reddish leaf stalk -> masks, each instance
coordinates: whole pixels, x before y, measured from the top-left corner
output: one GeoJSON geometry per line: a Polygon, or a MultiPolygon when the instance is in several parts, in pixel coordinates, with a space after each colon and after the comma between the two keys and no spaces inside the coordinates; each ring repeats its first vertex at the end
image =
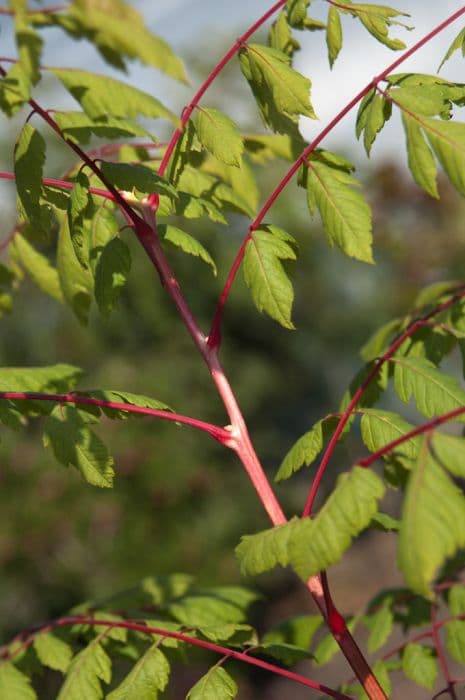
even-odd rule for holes
{"type": "Polygon", "coordinates": [[[338,124],[365,96],[369,91],[375,87],[408,58],[461,16],[465,13],[465,6],[438,25],[392,63],[378,76],[369,83],[334,117],[301,154],[272,193],[251,225],[244,241],[234,261],[228,276],[214,316],[209,336],[214,339],[220,338],[220,327],[225,305],[234,280],[243,258],[247,242],[250,238],[253,231],[259,227],[268,211],[300,167],[323,140],[338,124]]]}
{"type": "MultiPolygon", "coordinates": [[[[203,83],[189,104],[183,111],[180,125],[174,133],[170,141],[158,170],[158,175],[163,175],[166,169],[172,154],[176,146],[193,111],[207,90],[211,85],[222,70],[240,49],[244,43],[253,34],[278,10],[285,5],[287,0],[279,0],[240,37],[217,64],[203,83]]],[[[148,200],[151,205],[157,205],[157,195],[152,195],[148,200]]]]}
{"type": "MultiPolygon", "coordinates": [[[[69,181],[50,178],[42,178],[42,183],[45,185],[53,186],[58,188],[71,190],[75,188],[76,183],[69,181]]],[[[117,200],[115,196],[109,191],[97,188],[92,187],[88,188],[90,193],[110,200],[116,202],[117,200]]],[[[15,180],[16,178],[15,174],[6,172],[0,172],[0,179],[15,180]]]]}
{"type": "Polygon", "coordinates": [[[112,409],[129,413],[149,416],[179,423],[198,429],[208,434],[222,444],[227,444],[230,439],[230,433],[223,428],[194,418],[159,409],[134,405],[122,402],[109,401],[86,396],[82,396],[76,393],[60,394],[52,394],[36,392],[16,392],[0,391],[0,399],[6,399],[14,401],[23,400],[35,400],[55,402],[62,404],[67,403],[69,404],[95,406],[102,408],[112,409]]]}
{"type": "Polygon", "coordinates": [[[455,690],[454,683],[451,676],[439,636],[439,631],[436,626],[436,607],[434,603],[431,607],[432,638],[437,655],[442,674],[447,685],[447,691],[452,700],[458,700],[455,690]]]}
{"type": "Polygon", "coordinates": [[[413,429],[412,430],[381,448],[368,457],[363,459],[358,462],[358,466],[369,467],[376,461],[390,452],[400,445],[417,436],[426,433],[443,424],[457,418],[465,413],[465,407],[462,406],[438,417],[413,429]]]}
{"type": "Polygon", "coordinates": [[[120,628],[145,633],[149,635],[158,635],[164,638],[170,638],[220,654],[227,658],[232,658],[258,667],[299,683],[312,689],[321,692],[337,700],[350,700],[350,697],[331,688],[288,670],[254,657],[244,652],[239,652],[180,632],[176,632],[131,621],[112,621],[96,619],[92,617],[78,616],[70,616],[53,621],[30,636],[20,648],[16,649],[13,655],[31,645],[36,637],[42,633],[48,632],[56,628],[81,624],[82,625],[105,626],[105,635],[114,628],[120,628]]]}
{"type": "Polygon", "coordinates": [[[375,361],[371,370],[361,385],[354,394],[352,399],[343,413],[323,456],[311,486],[305,507],[303,513],[303,517],[311,515],[312,508],[315,500],[318,489],[330,459],[335,448],[338,440],[344,428],[357,405],[367,388],[379,372],[381,368],[395,353],[402,344],[420,328],[428,323],[431,318],[448,308],[457,301],[465,296],[465,291],[461,291],[453,296],[447,301],[439,305],[423,317],[413,322],[393,343],[383,356],[375,361]]]}

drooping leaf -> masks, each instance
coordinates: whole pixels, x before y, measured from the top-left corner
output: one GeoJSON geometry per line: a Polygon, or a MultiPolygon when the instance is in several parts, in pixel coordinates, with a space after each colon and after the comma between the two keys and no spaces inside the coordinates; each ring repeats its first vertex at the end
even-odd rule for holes
{"type": "Polygon", "coordinates": [[[453,620],[446,623],[445,628],[447,649],[452,658],[460,664],[465,664],[465,620],[453,620]]]}
{"type": "MultiPolygon", "coordinates": [[[[406,403],[413,397],[419,411],[428,418],[448,412],[465,405],[465,392],[454,378],[438,370],[428,359],[397,356],[391,360],[395,363],[394,372],[394,387],[400,399],[406,403]]],[[[464,420],[465,418],[459,416],[456,420],[464,420]]]]}
{"type": "Polygon", "coordinates": [[[71,9],[71,18],[86,32],[86,36],[97,46],[104,58],[114,65],[115,61],[110,60],[116,55],[124,55],[131,59],[139,59],[142,63],[155,67],[172,77],[183,82],[187,82],[183,64],[166,42],[149,31],[140,15],[134,7],[124,2],[113,2],[109,12],[106,0],[74,0],[71,9]]]}
{"type": "Polygon", "coordinates": [[[173,602],[169,606],[169,612],[174,618],[188,627],[202,628],[225,623],[241,623],[245,621],[246,611],[249,606],[256,598],[256,594],[244,588],[231,586],[218,586],[207,589],[192,591],[178,600],[173,602]]]}
{"type": "Polygon", "coordinates": [[[297,120],[300,114],[316,119],[310,100],[311,81],[296,71],[289,65],[290,59],[286,54],[275,49],[257,44],[248,44],[239,51],[239,56],[242,72],[248,81],[256,100],[260,113],[265,124],[275,131],[298,138],[297,120]]]}
{"type": "Polygon", "coordinates": [[[465,124],[457,122],[447,122],[420,116],[420,124],[426,133],[427,137],[434,152],[452,183],[461,194],[465,196],[465,166],[464,162],[465,150],[465,124]]]}
{"type": "Polygon", "coordinates": [[[308,649],[305,649],[292,644],[280,642],[262,642],[255,647],[252,652],[256,653],[263,654],[279,661],[287,666],[291,666],[305,659],[309,659],[313,656],[308,649]]]}
{"type": "Polygon", "coordinates": [[[51,632],[47,632],[36,636],[33,643],[34,649],[39,659],[43,665],[55,670],[65,673],[69,667],[73,654],[71,647],[64,641],[51,632]]]}
{"type": "Polygon", "coordinates": [[[21,11],[17,11],[14,16],[15,28],[15,35],[19,58],[19,64],[27,78],[31,86],[36,85],[40,79],[40,60],[42,51],[43,41],[39,35],[27,21],[24,9],[21,11]]]}
{"type": "Polygon", "coordinates": [[[271,48],[276,49],[282,52],[292,58],[295,52],[300,49],[300,45],[292,34],[287,15],[285,11],[281,11],[276,20],[271,26],[268,35],[268,43],[271,48]]]}
{"type": "Polygon", "coordinates": [[[68,222],[72,245],[77,259],[83,268],[87,268],[89,260],[89,251],[88,247],[89,241],[86,232],[87,219],[91,219],[93,214],[93,207],[91,198],[89,192],[90,183],[85,173],[81,171],[77,175],[75,183],[68,202],[68,222]]]}
{"type": "Polygon", "coordinates": [[[103,315],[108,316],[113,309],[127,281],[131,266],[131,257],[129,249],[125,243],[118,236],[109,241],[101,252],[95,271],[95,289],[94,287],[95,298],[100,311],[103,315]]]}
{"type": "Polygon", "coordinates": [[[320,616],[316,615],[301,615],[289,618],[279,623],[262,636],[263,641],[267,643],[284,643],[293,645],[308,650],[315,634],[322,624],[322,620],[320,616]]]}
{"type": "Polygon", "coordinates": [[[427,688],[431,690],[435,683],[438,671],[437,662],[435,658],[433,649],[416,643],[409,643],[406,647],[402,656],[402,667],[406,676],[419,685],[427,688]]]}
{"type": "Polygon", "coordinates": [[[431,597],[430,586],[440,566],[461,547],[465,546],[465,498],[460,490],[436,462],[429,449],[428,439],[424,437],[417,462],[409,478],[403,508],[399,539],[398,558],[399,566],[409,587],[415,592],[426,597],[431,597]]]}
{"type": "Polygon", "coordinates": [[[387,602],[372,614],[365,617],[364,621],[369,631],[369,635],[367,645],[368,650],[371,654],[381,648],[386,642],[393,630],[394,622],[394,617],[390,605],[387,602]]]}
{"type": "Polygon", "coordinates": [[[438,463],[449,471],[454,477],[465,478],[465,438],[440,432],[436,430],[431,434],[431,449],[438,463]]]}
{"type": "Polygon", "coordinates": [[[211,158],[205,161],[202,165],[202,170],[216,177],[221,181],[221,185],[215,189],[215,194],[223,201],[225,208],[229,205],[237,210],[244,213],[250,218],[254,218],[256,214],[259,197],[259,193],[254,173],[252,169],[245,159],[242,159],[240,166],[229,166],[215,159],[211,158]],[[230,192],[226,191],[225,186],[229,186],[230,192]]]}
{"type": "Polygon", "coordinates": [[[197,135],[203,146],[217,159],[229,165],[240,166],[243,149],[244,149],[242,139],[235,123],[228,117],[219,110],[202,106],[197,109],[195,123],[197,135]]]}
{"type": "Polygon", "coordinates": [[[20,206],[20,214],[31,222],[34,227],[42,231],[43,225],[42,214],[40,201],[42,193],[42,180],[46,146],[43,138],[39,132],[27,122],[23,127],[16,143],[14,155],[15,161],[14,165],[16,180],[16,185],[20,206]]]}
{"type": "Polygon", "coordinates": [[[236,697],[238,690],[237,685],[230,675],[226,672],[224,668],[220,666],[214,666],[190,689],[185,700],[229,700],[236,697]]]}
{"type": "Polygon", "coordinates": [[[55,365],[40,367],[4,367],[0,368],[0,391],[23,392],[60,393],[65,393],[73,390],[82,375],[82,370],[74,366],[66,364],[55,364],[55,365]]]}
{"type": "Polygon", "coordinates": [[[278,565],[285,566],[289,563],[288,550],[289,541],[294,527],[296,527],[299,521],[294,519],[282,525],[251,535],[242,536],[240,543],[235,550],[240,563],[242,573],[246,575],[257,575],[273,568],[278,565]]]}
{"type": "Polygon", "coordinates": [[[111,661],[109,657],[98,640],[94,640],[84,649],[75,656],[72,661],[69,668],[64,682],[57,697],[57,700],[83,700],[83,698],[89,698],[89,700],[100,700],[103,696],[103,692],[101,684],[102,681],[107,684],[111,682],[111,661]]]}
{"type": "Polygon", "coordinates": [[[26,675],[20,671],[10,662],[3,662],[0,666],[0,697],[15,700],[37,700],[37,696],[31,685],[30,679],[26,675]]]}
{"type": "Polygon", "coordinates": [[[69,406],[57,406],[48,417],[44,430],[44,445],[51,447],[57,460],[65,466],[73,465],[80,471],[84,479],[92,485],[107,488],[112,487],[114,474],[113,465],[113,459],[109,454],[107,448],[98,436],[89,428],[81,413],[76,409],[69,406]]]}
{"type": "Polygon", "coordinates": [[[298,439],[289,451],[282,462],[275,478],[277,482],[288,478],[303,466],[310,466],[323,448],[324,441],[334,428],[338,421],[338,418],[326,417],[316,422],[310,430],[298,439]]]}
{"type": "Polygon", "coordinates": [[[401,321],[398,319],[393,319],[382,326],[371,336],[361,349],[360,353],[362,357],[366,362],[370,362],[379,356],[387,347],[387,340],[401,327],[401,321]]]}
{"type": "Polygon", "coordinates": [[[326,32],[326,39],[328,50],[328,55],[330,66],[332,67],[342,47],[343,40],[341,19],[338,11],[335,6],[331,5],[328,12],[328,16],[326,32]]]}
{"type": "Polygon", "coordinates": [[[138,164],[115,163],[103,161],[101,165],[102,172],[106,179],[119,189],[129,191],[136,190],[143,193],[149,193],[158,192],[169,196],[176,199],[177,195],[175,188],[168,183],[166,179],[160,176],[153,170],[146,166],[138,164]]]}
{"type": "Polygon", "coordinates": [[[141,115],[147,117],[168,119],[177,124],[178,118],[154,97],[145,92],[110,77],[75,69],[68,69],[52,68],[51,71],[78,102],[89,117],[97,120],[112,115],[118,117],[126,117],[133,118],[141,115]]]}
{"type": "Polygon", "coordinates": [[[328,241],[331,246],[335,244],[344,251],[347,255],[366,262],[373,262],[372,249],[371,213],[370,208],[364,198],[355,188],[360,186],[358,182],[349,172],[354,168],[349,164],[343,166],[334,160],[334,155],[324,151],[318,151],[311,155],[304,173],[306,183],[309,208],[312,216],[316,205],[319,210],[328,241]]]}
{"type": "Polygon", "coordinates": [[[365,111],[364,138],[363,140],[365,149],[368,156],[370,155],[372,146],[378,134],[382,129],[390,118],[392,113],[392,108],[391,103],[375,91],[373,91],[371,98],[365,105],[365,111]]]}
{"type": "Polygon", "coordinates": [[[427,142],[419,125],[407,112],[402,112],[402,120],[406,136],[408,160],[409,169],[418,185],[434,198],[439,198],[437,186],[437,169],[432,152],[427,142]]]}
{"type": "Polygon", "coordinates": [[[305,518],[299,521],[292,531],[288,547],[289,562],[304,581],[338,561],[346,549],[350,546],[352,539],[368,526],[377,509],[377,503],[383,496],[385,489],[383,482],[373,471],[356,467],[349,472],[339,477],[335,488],[314,519],[305,518]]]}
{"type": "Polygon", "coordinates": [[[72,111],[68,112],[62,112],[56,111],[54,114],[54,119],[66,137],[80,144],[88,144],[92,134],[102,138],[112,139],[121,138],[128,138],[136,136],[149,137],[148,132],[136,123],[119,117],[111,116],[106,116],[99,119],[93,119],[83,112],[72,111]]]}
{"type": "Polygon", "coordinates": [[[182,230],[172,225],[158,225],[158,234],[166,241],[179,248],[186,253],[198,257],[211,267],[216,276],[216,266],[212,257],[199,241],[182,230]]]}
{"type": "Polygon", "coordinates": [[[75,255],[75,251],[71,239],[67,218],[64,217],[59,229],[57,251],[57,266],[59,279],[63,296],[72,309],[81,323],[86,324],[88,320],[89,311],[92,299],[93,289],[93,280],[89,270],[82,267],[75,255]]]}
{"type": "Polygon", "coordinates": [[[364,3],[355,3],[351,2],[347,4],[343,2],[336,2],[342,6],[343,11],[348,12],[359,19],[368,31],[381,43],[394,50],[400,50],[405,48],[405,44],[403,41],[389,37],[389,30],[392,25],[399,25],[407,29],[411,28],[393,18],[401,16],[409,16],[408,14],[387,6],[364,3]]]}
{"type": "Polygon", "coordinates": [[[311,0],[287,0],[286,5],[286,11],[288,19],[289,24],[294,27],[302,28],[304,22],[307,16],[307,11],[310,4],[311,0]]]}
{"type": "Polygon", "coordinates": [[[121,683],[107,696],[107,700],[152,700],[158,697],[158,691],[163,691],[168,682],[170,667],[166,657],[160,649],[157,642],[150,647],[138,661],[121,683]]]}
{"type": "Polygon", "coordinates": [[[291,318],[291,313],[294,294],[292,286],[280,260],[296,260],[296,255],[292,246],[295,240],[281,229],[275,226],[267,225],[253,231],[246,246],[243,271],[246,282],[251,291],[253,300],[259,311],[264,311],[283,326],[290,329],[294,328],[291,318]]]}
{"type": "Polygon", "coordinates": [[[465,28],[463,28],[455,38],[448,49],[438,68],[438,72],[442,67],[447,60],[452,56],[455,51],[461,50],[463,56],[465,56],[465,28]]]}
{"type": "Polygon", "coordinates": [[[60,284],[57,270],[50,264],[49,260],[32,246],[30,244],[25,237],[17,232],[12,244],[12,249],[15,257],[27,271],[34,282],[44,293],[48,294],[58,301],[63,302],[63,296],[60,284]]]}

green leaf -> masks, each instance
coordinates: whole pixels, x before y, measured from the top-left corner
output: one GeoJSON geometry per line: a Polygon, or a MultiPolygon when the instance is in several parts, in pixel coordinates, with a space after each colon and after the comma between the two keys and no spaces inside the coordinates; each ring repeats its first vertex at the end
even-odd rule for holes
{"type": "Polygon", "coordinates": [[[368,31],[381,43],[394,50],[400,50],[405,48],[405,43],[398,39],[393,39],[389,37],[389,30],[392,25],[400,25],[407,29],[411,29],[398,21],[391,19],[399,16],[409,16],[408,14],[387,6],[362,3],[352,3],[345,4],[341,2],[344,11],[348,12],[359,19],[368,31]]]}
{"type": "Polygon", "coordinates": [[[245,611],[252,601],[256,599],[256,595],[246,589],[230,586],[225,586],[190,592],[186,595],[169,606],[169,612],[174,618],[188,627],[203,628],[224,623],[242,623],[245,619],[245,611]]]}
{"type": "Polygon", "coordinates": [[[465,614],[465,588],[460,584],[456,584],[449,589],[448,594],[447,603],[450,610],[453,615],[457,616],[465,614]]]}
{"type": "Polygon", "coordinates": [[[360,186],[357,180],[348,173],[348,167],[341,167],[333,159],[334,155],[324,151],[319,151],[313,153],[304,172],[306,181],[308,205],[312,216],[316,205],[319,210],[328,242],[332,247],[335,243],[347,255],[366,262],[373,262],[372,247],[371,211],[363,196],[354,187],[360,186]]]}
{"type": "Polygon", "coordinates": [[[457,122],[446,122],[425,117],[419,117],[420,124],[425,131],[430,144],[451,182],[461,194],[465,195],[465,124],[457,122]]]}
{"type": "Polygon", "coordinates": [[[178,121],[177,116],[161,104],[158,100],[147,93],[107,76],[74,69],[66,69],[52,68],[51,71],[60,81],[81,106],[86,114],[92,119],[97,119],[105,118],[109,115],[133,118],[140,115],[152,118],[167,118],[177,125],[178,121]]]}
{"type": "MultiPolygon", "coordinates": [[[[169,411],[173,410],[166,404],[156,399],[142,395],[136,394],[130,392],[98,389],[99,390],[90,390],[79,393],[94,398],[119,403],[126,403],[131,405],[169,411]]],[[[101,408],[105,415],[113,419],[124,419],[137,416],[137,414],[126,411],[122,409],[101,408]]]]}
{"type": "Polygon", "coordinates": [[[268,643],[281,643],[290,644],[305,649],[309,649],[315,634],[323,623],[322,618],[317,615],[299,615],[285,620],[276,625],[263,636],[263,642],[268,643]]]}
{"type": "Polygon", "coordinates": [[[304,465],[310,466],[321,451],[323,447],[324,441],[330,437],[338,423],[338,418],[333,416],[328,416],[316,422],[308,432],[301,436],[288,452],[281,464],[275,479],[276,482],[289,478],[304,465]]]}
{"type": "Polygon", "coordinates": [[[445,624],[446,639],[446,643],[448,651],[452,658],[459,663],[465,664],[465,620],[453,620],[445,624]]]}
{"type": "Polygon", "coordinates": [[[60,302],[64,301],[57,270],[52,266],[47,258],[30,245],[30,243],[20,233],[16,233],[12,244],[12,248],[14,256],[26,270],[39,289],[60,302]]]}
{"type": "Polygon", "coordinates": [[[131,255],[128,247],[119,237],[115,237],[104,247],[100,255],[95,272],[95,298],[100,311],[103,315],[108,316],[113,309],[127,281],[131,266],[131,255]]]}
{"type": "Polygon", "coordinates": [[[22,129],[15,146],[14,156],[15,162],[14,167],[16,179],[16,185],[20,206],[20,214],[40,230],[42,229],[42,222],[40,200],[42,193],[42,180],[46,146],[43,136],[27,122],[22,129]]]}
{"type": "Polygon", "coordinates": [[[380,327],[368,340],[361,349],[360,354],[367,363],[377,358],[383,351],[387,349],[388,341],[396,330],[400,329],[401,321],[398,319],[393,319],[380,327]]]}
{"type": "Polygon", "coordinates": [[[255,134],[244,136],[244,145],[250,158],[254,161],[260,164],[265,164],[276,158],[281,158],[291,162],[297,159],[304,147],[304,143],[301,137],[296,141],[286,134],[255,134]]]}
{"type": "MultiPolygon", "coordinates": [[[[414,426],[406,421],[395,413],[378,409],[364,409],[361,421],[361,435],[364,443],[371,452],[375,452],[413,430],[414,426]]],[[[395,449],[396,459],[402,463],[406,468],[410,467],[411,461],[417,458],[421,442],[421,438],[418,436],[404,442],[395,449]]]]}
{"type": "Polygon", "coordinates": [[[268,43],[271,48],[281,51],[292,59],[294,52],[300,49],[300,44],[296,41],[292,35],[291,29],[289,25],[287,16],[285,11],[281,11],[276,20],[271,26],[268,35],[268,43]]]}
{"type": "Polygon", "coordinates": [[[312,655],[309,650],[288,643],[276,642],[262,642],[253,649],[253,653],[257,653],[266,655],[278,660],[279,661],[288,666],[292,666],[302,660],[312,658],[312,655]]]}
{"type": "Polygon", "coordinates": [[[166,241],[179,248],[186,253],[198,257],[211,267],[216,277],[217,271],[216,266],[214,261],[208,252],[199,241],[182,230],[172,225],[158,225],[158,234],[166,241]]]}
{"type": "Polygon", "coordinates": [[[289,562],[288,553],[288,547],[293,528],[296,527],[299,521],[295,518],[286,523],[253,535],[246,535],[241,537],[240,543],[236,548],[235,552],[240,562],[241,570],[244,575],[257,575],[273,568],[278,565],[287,566],[289,562]]]}
{"type": "Polygon", "coordinates": [[[370,527],[374,529],[379,530],[383,532],[397,532],[400,527],[400,522],[396,519],[385,513],[377,512],[373,517],[370,523],[370,527]]]}
{"type": "Polygon", "coordinates": [[[281,260],[296,260],[296,254],[291,246],[295,240],[281,229],[275,226],[268,225],[252,231],[246,246],[243,269],[246,282],[251,291],[253,300],[259,311],[264,311],[288,330],[294,328],[291,318],[292,305],[294,296],[292,285],[284,270],[281,260]]]}
{"type": "Polygon", "coordinates": [[[393,630],[394,622],[394,617],[389,603],[385,603],[374,613],[364,618],[365,625],[368,627],[369,635],[367,645],[369,653],[373,653],[382,647],[386,642],[393,630]]]}
{"type": "Polygon", "coordinates": [[[460,478],[465,478],[465,438],[435,431],[431,435],[431,449],[438,463],[445,468],[454,476],[460,478]]]}
{"type": "Polygon", "coordinates": [[[51,447],[57,460],[66,466],[70,464],[76,467],[87,482],[93,485],[105,488],[112,488],[114,475],[113,464],[113,459],[109,454],[106,447],[97,435],[90,430],[80,412],[76,409],[69,406],[62,406],[58,405],[52,412],[48,418],[44,430],[44,445],[51,447]]]}
{"type": "Polygon", "coordinates": [[[153,170],[143,165],[137,164],[116,163],[103,161],[101,165],[102,172],[105,178],[119,189],[129,191],[136,190],[143,193],[147,193],[160,192],[176,199],[177,193],[174,187],[164,178],[160,176],[153,170]]]}
{"type": "Polygon", "coordinates": [[[93,280],[89,270],[82,267],[75,255],[75,251],[71,239],[67,218],[63,218],[59,231],[58,237],[57,256],[57,268],[62,292],[65,299],[72,309],[81,323],[86,324],[88,320],[89,310],[91,303],[93,291],[93,280]]]}
{"type": "Polygon", "coordinates": [[[391,103],[375,91],[373,91],[368,102],[365,103],[364,147],[368,156],[370,155],[372,146],[378,134],[382,129],[390,118],[392,113],[392,107],[391,103]]]}
{"type": "Polygon", "coordinates": [[[65,642],[50,632],[36,636],[33,643],[34,649],[38,657],[42,664],[52,669],[66,673],[71,661],[73,654],[71,647],[65,642]]]}
{"type": "Polygon", "coordinates": [[[96,120],[91,118],[86,114],[82,112],[62,112],[56,111],[53,116],[59,127],[66,137],[79,144],[88,144],[92,134],[105,139],[127,138],[138,136],[151,138],[146,131],[136,123],[122,118],[107,115],[96,120]]]}
{"type": "Polygon", "coordinates": [[[186,697],[186,700],[229,700],[237,696],[238,690],[236,683],[226,671],[220,666],[214,666],[191,688],[186,697]]]}
{"type": "Polygon", "coordinates": [[[431,648],[415,643],[409,643],[406,647],[402,656],[402,668],[406,676],[417,684],[430,690],[432,689],[435,683],[438,671],[436,659],[434,657],[434,652],[431,648]]]}
{"type": "Polygon", "coordinates": [[[107,696],[107,700],[152,700],[158,697],[158,691],[164,690],[168,682],[170,667],[165,655],[160,651],[158,642],[150,647],[139,660],[119,685],[107,696]]]}
{"type": "MultiPolygon", "coordinates": [[[[332,634],[326,634],[313,651],[313,662],[317,665],[322,665],[327,663],[340,651],[340,647],[332,634]]],[[[347,627],[352,634],[359,621],[360,617],[354,617],[347,621],[347,627]]]]}
{"type": "Polygon", "coordinates": [[[455,51],[461,50],[463,56],[465,56],[465,28],[463,28],[455,38],[447,51],[438,68],[438,72],[442,67],[447,60],[452,56],[455,51]]]}
{"type": "Polygon", "coordinates": [[[111,59],[116,54],[127,56],[131,59],[139,59],[142,63],[157,68],[172,77],[183,82],[187,82],[183,65],[181,61],[166,42],[157,36],[151,33],[145,25],[142,18],[135,8],[123,2],[113,2],[110,11],[105,0],[74,0],[71,10],[71,16],[79,25],[81,30],[86,30],[86,35],[97,47],[105,58],[113,63],[111,59]]]}
{"type": "Polygon", "coordinates": [[[402,112],[402,121],[406,136],[407,146],[408,162],[409,168],[416,182],[421,187],[431,196],[435,198],[439,198],[437,186],[437,169],[432,152],[428,145],[421,129],[417,122],[406,112],[402,112]]]}
{"type": "Polygon", "coordinates": [[[87,697],[90,700],[100,700],[103,696],[101,681],[107,684],[111,682],[111,660],[101,645],[98,640],[94,640],[82,651],[73,658],[64,682],[57,697],[57,700],[82,700],[87,697]]]}
{"type": "Polygon", "coordinates": [[[54,365],[41,367],[4,367],[0,368],[0,391],[23,392],[60,393],[65,393],[71,391],[76,385],[82,374],[82,370],[74,366],[66,364],[58,364],[54,365]]]}
{"type": "Polygon", "coordinates": [[[37,696],[31,685],[30,679],[16,668],[11,662],[3,662],[0,666],[0,697],[10,700],[36,700],[37,696]]]}
{"type": "Polygon", "coordinates": [[[82,267],[87,268],[89,259],[88,240],[86,233],[86,219],[92,218],[93,211],[92,202],[89,192],[90,182],[84,172],[80,171],[76,178],[75,184],[68,201],[68,222],[71,239],[75,254],[82,267]]]}
{"type": "Polygon", "coordinates": [[[235,123],[228,117],[219,110],[202,106],[198,108],[196,115],[195,123],[197,135],[203,146],[217,159],[229,165],[240,166],[242,154],[244,148],[241,136],[235,123]]]}
{"type": "Polygon", "coordinates": [[[426,597],[431,597],[430,586],[438,570],[448,558],[465,545],[465,499],[462,493],[433,458],[429,449],[428,438],[424,438],[416,465],[409,478],[404,502],[399,536],[398,555],[399,566],[409,587],[415,592],[426,597]]]}
{"type": "Polygon", "coordinates": [[[287,0],[286,5],[286,10],[289,24],[294,27],[302,28],[304,22],[307,16],[307,11],[310,4],[311,0],[287,0]]]}
{"type": "Polygon", "coordinates": [[[335,488],[315,518],[300,520],[292,530],[288,548],[290,563],[304,581],[338,561],[346,549],[350,546],[352,539],[368,526],[377,509],[377,502],[384,496],[385,488],[383,482],[376,474],[368,469],[357,467],[339,477],[335,488]]]}
{"type": "Polygon", "coordinates": [[[244,213],[250,218],[254,218],[257,211],[259,197],[259,193],[254,173],[249,164],[243,159],[239,167],[235,166],[229,166],[220,162],[216,159],[210,158],[202,164],[202,170],[217,177],[222,183],[216,188],[215,193],[224,202],[225,208],[228,204],[226,196],[225,186],[229,186],[230,190],[229,196],[230,204],[240,211],[244,213]]]}
{"type": "MultiPolygon", "coordinates": [[[[428,418],[448,412],[465,405],[465,392],[454,378],[439,371],[428,359],[396,356],[391,361],[395,363],[394,372],[394,388],[400,399],[406,403],[413,397],[419,411],[428,418]]],[[[465,416],[458,416],[456,420],[465,420],[465,416]]]]}
{"type": "Polygon", "coordinates": [[[260,113],[265,124],[275,131],[299,138],[299,134],[297,126],[298,118],[301,114],[316,119],[310,100],[311,81],[296,71],[289,65],[290,59],[284,52],[257,44],[248,44],[240,49],[239,56],[242,72],[248,81],[257,103],[260,113]]]}
{"type": "Polygon", "coordinates": [[[19,57],[19,64],[27,77],[30,85],[34,85],[38,83],[40,79],[40,61],[43,43],[42,39],[27,21],[24,11],[15,13],[15,34],[19,57]]]}
{"type": "Polygon", "coordinates": [[[328,16],[326,32],[326,39],[328,50],[328,55],[330,66],[332,67],[342,47],[343,38],[342,31],[342,26],[339,13],[335,6],[331,5],[328,12],[328,16]]]}

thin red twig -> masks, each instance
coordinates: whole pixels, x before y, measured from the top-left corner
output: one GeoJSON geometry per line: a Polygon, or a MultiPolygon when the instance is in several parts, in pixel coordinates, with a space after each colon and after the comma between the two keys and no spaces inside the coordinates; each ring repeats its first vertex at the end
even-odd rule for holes
{"type": "MultiPolygon", "coordinates": [[[[76,186],[75,182],[50,178],[42,178],[42,184],[52,186],[62,189],[72,190],[76,186]]],[[[89,187],[89,191],[90,193],[110,200],[116,202],[116,197],[111,192],[99,188],[89,187]]],[[[5,172],[0,172],[0,179],[12,180],[16,180],[16,174],[5,172]]]]}
{"type": "Polygon", "coordinates": [[[21,647],[22,649],[30,645],[41,632],[48,632],[55,628],[76,625],[84,625],[103,626],[109,630],[116,628],[121,628],[153,635],[158,635],[164,638],[170,638],[223,655],[227,658],[232,658],[258,667],[299,683],[312,689],[323,693],[337,700],[350,700],[350,697],[324,685],[293,672],[262,660],[251,656],[247,653],[234,650],[182,633],[151,626],[130,621],[115,621],[101,620],[90,617],[80,616],[71,616],[53,621],[32,635],[21,647]]]}

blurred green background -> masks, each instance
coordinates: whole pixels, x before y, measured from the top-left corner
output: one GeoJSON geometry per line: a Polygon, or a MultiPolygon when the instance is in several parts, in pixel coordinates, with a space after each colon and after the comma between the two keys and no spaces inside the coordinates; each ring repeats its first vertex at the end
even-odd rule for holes
{"type": "MultiPolygon", "coordinates": [[[[115,456],[117,474],[114,490],[98,490],[83,482],[75,470],[59,467],[41,443],[40,420],[19,435],[1,428],[0,505],[0,609],[2,641],[21,629],[58,615],[80,602],[131,586],[145,576],[182,571],[195,574],[201,583],[229,583],[241,581],[233,550],[241,535],[265,528],[268,521],[236,457],[210,439],[188,428],[144,418],[122,422],[106,421],[99,432],[115,456]]],[[[465,205],[446,183],[441,183],[441,201],[430,200],[413,183],[407,172],[394,159],[363,167],[359,174],[373,209],[376,266],[362,265],[327,247],[319,222],[310,222],[303,191],[289,185],[268,219],[283,227],[299,241],[300,256],[292,271],[295,287],[294,332],[286,331],[256,311],[240,274],[225,313],[221,356],[246,418],[258,452],[271,479],[290,445],[318,418],[335,409],[360,362],[358,350],[371,333],[387,319],[407,311],[420,288],[435,281],[464,277],[465,205]]],[[[95,311],[87,328],[80,327],[70,310],[45,297],[26,280],[15,296],[13,313],[1,319],[0,356],[3,367],[68,362],[86,370],[80,388],[109,388],[148,394],[166,402],[179,412],[223,425],[228,421],[209,376],[142,251],[127,233],[133,254],[133,270],[119,309],[106,322],[95,311]]],[[[208,330],[218,293],[249,223],[235,214],[226,228],[205,221],[194,222],[189,230],[208,247],[218,265],[217,279],[197,261],[174,252],[171,261],[203,329],[208,330]]],[[[291,574],[280,572],[249,583],[274,599],[258,606],[255,618],[262,628],[274,617],[311,608],[291,574]]],[[[275,487],[288,515],[301,512],[310,480],[307,471],[275,487]]],[[[330,489],[335,472],[352,463],[362,447],[350,438],[338,449],[324,488],[330,489]]],[[[263,202],[288,166],[270,163],[257,171],[263,202]]],[[[49,176],[60,175],[68,155],[54,143],[46,166],[49,176]]],[[[216,89],[213,102],[226,109],[224,97],[238,76],[227,72],[216,89]]],[[[197,56],[194,73],[205,76],[205,67],[197,56]]],[[[10,225],[7,216],[1,234],[7,237],[10,225]]],[[[6,162],[12,146],[3,140],[6,162]]],[[[352,157],[353,148],[343,154],[352,157]]]]}

